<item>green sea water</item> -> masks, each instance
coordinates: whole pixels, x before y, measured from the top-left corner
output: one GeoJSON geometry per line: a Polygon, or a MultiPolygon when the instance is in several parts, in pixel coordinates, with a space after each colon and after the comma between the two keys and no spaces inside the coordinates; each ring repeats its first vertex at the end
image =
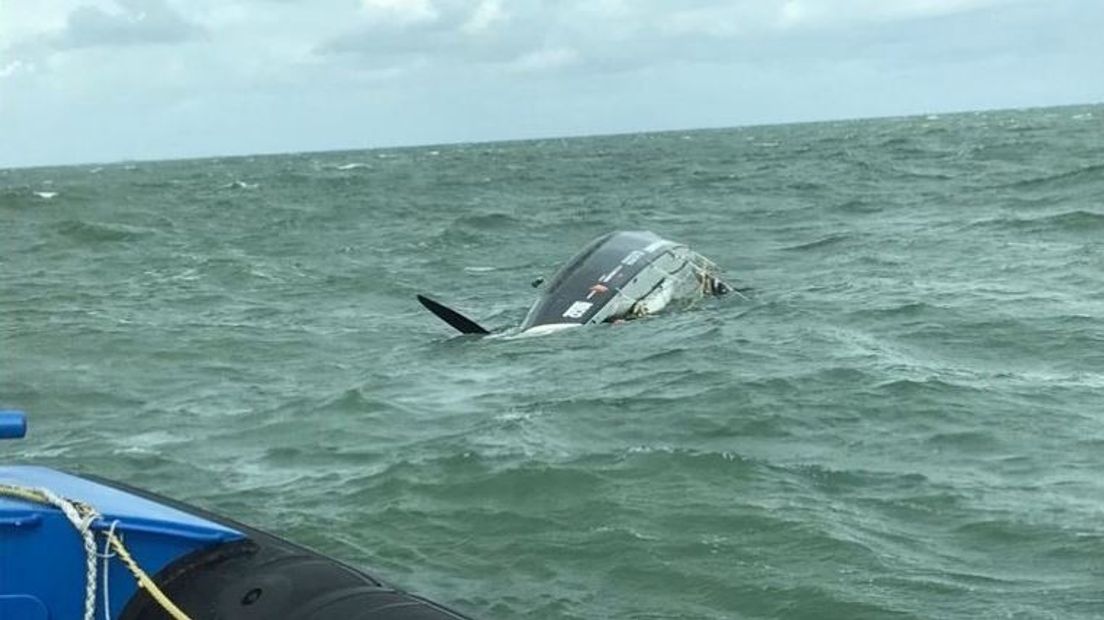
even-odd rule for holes
{"type": "Polygon", "coordinates": [[[1092,618],[1104,617],[1104,106],[1081,107],[492,144],[0,170],[0,406],[27,409],[32,419],[28,439],[0,445],[0,459],[107,476],[207,508],[334,555],[400,585],[483,619],[1092,618]],[[588,240],[614,229],[645,229],[687,243],[719,264],[735,284],[753,287],[749,300],[715,299],[687,311],[535,338],[461,339],[417,304],[414,294],[429,293],[500,331],[518,325],[536,294],[527,283],[550,273],[588,240]]]}

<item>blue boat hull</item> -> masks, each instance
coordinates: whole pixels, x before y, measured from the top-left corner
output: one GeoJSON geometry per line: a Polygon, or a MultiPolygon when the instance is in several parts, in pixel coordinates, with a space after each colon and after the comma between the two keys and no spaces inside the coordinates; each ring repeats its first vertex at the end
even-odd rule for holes
{"type": "MultiPolygon", "coordinates": [[[[0,466],[0,485],[24,489],[47,489],[64,498],[89,504],[103,515],[90,526],[98,542],[111,527],[125,540],[125,545],[161,591],[193,620],[248,620],[264,618],[295,620],[457,620],[466,616],[389,585],[370,574],[303,547],[223,517],[127,485],[92,476],[79,476],[43,467],[0,466]]],[[[56,507],[8,495],[0,495],[0,618],[16,620],[47,620],[85,617],[86,553],[72,523],[56,507]]],[[[108,562],[107,592],[98,578],[94,587],[96,618],[102,617],[105,604],[112,618],[127,620],[159,620],[169,616],[117,559],[108,562]]]]}

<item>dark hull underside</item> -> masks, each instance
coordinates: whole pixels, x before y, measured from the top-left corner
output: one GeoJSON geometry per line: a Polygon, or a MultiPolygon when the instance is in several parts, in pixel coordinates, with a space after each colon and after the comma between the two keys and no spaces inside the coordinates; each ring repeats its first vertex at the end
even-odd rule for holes
{"type": "Polygon", "coordinates": [[[714,264],[681,244],[667,240],[647,231],[620,231],[604,235],[594,240],[568,261],[546,285],[540,297],[532,307],[520,328],[522,332],[544,327],[563,327],[633,318],[661,308],[674,298],[727,292],[727,287],[716,276],[714,264]]]}
{"type": "MultiPolygon", "coordinates": [[[[91,476],[84,476],[102,484],[167,505],[243,532],[247,538],[195,552],[180,558],[152,577],[165,594],[194,620],[464,620],[468,618],[435,603],[393,587],[364,572],[300,546],[217,515],[120,483],[91,476]]],[[[161,620],[169,617],[144,590],[139,590],[118,617],[122,620],[161,620]]]]}

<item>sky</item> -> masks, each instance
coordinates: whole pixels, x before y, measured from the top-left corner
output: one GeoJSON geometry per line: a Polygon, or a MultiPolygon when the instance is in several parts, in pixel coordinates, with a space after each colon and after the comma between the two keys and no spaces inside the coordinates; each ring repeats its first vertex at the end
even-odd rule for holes
{"type": "Polygon", "coordinates": [[[0,0],[0,167],[381,147],[618,133],[1104,102],[1104,0],[28,0],[0,0]]]}

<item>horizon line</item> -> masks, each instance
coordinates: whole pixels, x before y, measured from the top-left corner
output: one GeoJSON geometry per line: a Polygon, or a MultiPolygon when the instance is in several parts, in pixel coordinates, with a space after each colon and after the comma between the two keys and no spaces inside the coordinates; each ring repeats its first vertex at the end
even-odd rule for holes
{"type": "Polygon", "coordinates": [[[1053,105],[1032,105],[1004,108],[959,109],[947,111],[931,111],[856,117],[833,117],[811,120],[754,122],[746,124],[672,128],[556,135],[447,142],[436,142],[314,149],[298,151],[266,151],[247,153],[236,152],[174,157],[162,157],[89,161],[59,164],[39,164],[0,166],[0,172],[56,168],[67,168],[91,166],[107,166],[138,163],[153,164],[211,159],[237,159],[253,157],[266,157],[394,150],[424,149],[428,148],[521,143],[551,140],[572,140],[686,132],[699,132],[815,124],[916,118],[935,115],[944,116],[1002,112],[1020,112],[1037,110],[1102,106],[1104,100],[1053,105]]]}

